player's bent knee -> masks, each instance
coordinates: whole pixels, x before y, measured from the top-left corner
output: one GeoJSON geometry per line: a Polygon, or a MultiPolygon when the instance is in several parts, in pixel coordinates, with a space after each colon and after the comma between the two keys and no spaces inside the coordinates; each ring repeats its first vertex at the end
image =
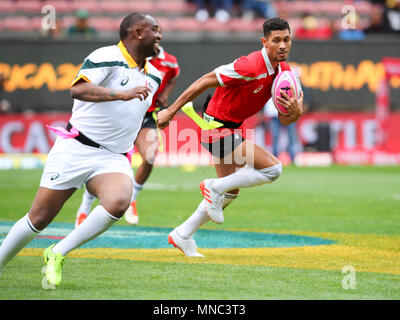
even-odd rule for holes
{"type": "Polygon", "coordinates": [[[279,163],[275,165],[264,169],[258,170],[262,175],[266,183],[271,183],[278,179],[281,176],[282,172],[282,165],[280,161],[279,163]]]}
{"type": "Polygon", "coordinates": [[[42,230],[46,228],[51,221],[51,219],[49,219],[49,214],[47,210],[45,209],[37,211],[33,215],[31,212],[28,214],[28,218],[33,227],[37,230],[42,230]]]}
{"type": "Polygon", "coordinates": [[[130,204],[130,198],[123,195],[118,195],[120,196],[115,196],[112,200],[108,201],[107,201],[102,204],[106,211],[113,216],[119,219],[123,216],[125,212],[128,208],[130,204]]]}

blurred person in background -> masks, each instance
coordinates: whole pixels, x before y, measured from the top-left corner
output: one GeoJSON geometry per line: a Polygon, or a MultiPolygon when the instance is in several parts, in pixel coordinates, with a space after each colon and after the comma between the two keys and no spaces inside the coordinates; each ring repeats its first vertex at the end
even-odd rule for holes
{"type": "Polygon", "coordinates": [[[84,9],[78,9],[75,14],[75,25],[72,26],[68,28],[67,35],[70,37],[76,37],[86,39],[91,39],[96,37],[97,35],[97,30],[89,25],[89,17],[90,15],[88,11],[84,9]]]}
{"type": "Polygon", "coordinates": [[[330,22],[326,19],[322,19],[320,20],[316,17],[309,13],[303,14],[300,26],[295,30],[295,38],[300,39],[304,39],[309,40],[316,39],[320,40],[323,39],[330,39],[332,36],[332,27],[330,22]]]}
{"type": "Polygon", "coordinates": [[[381,34],[387,32],[387,31],[383,23],[383,14],[381,11],[377,10],[378,11],[372,11],[370,19],[371,17],[370,25],[366,28],[364,29],[364,33],[367,34],[381,34]]]}
{"type": "MultiPolygon", "coordinates": [[[[262,119],[255,129],[255,135],[256,143],[259,143],[263,148],[268,149],[270,148],[274,156],[278,157],[281,151],[280,139],[282,132],[286,130],[287,134],[287,144],[285,148],[289,155],[292,164],[294,164],[296,155],[302,148],[302,147],[298,138],[297,129],[297,121],[287,125],[283,125],[279,120],[277,110],[274,106],[271,98],[265,105],[262,111],[261,119],[262,119]],[[270,147],[265,144],[266,133],[269,129],[272,139],[270,147]]],[[[303,103],[303,111],[305,112],[310,111],[310,94],[305,86],[301,86],[304,94],[303,103]]],[[[292,67],[298,78],[301,74],[301,69],[298,67],[292,67]]],[[[284,163],[285,159],[279,159],[284,163]]]]}
{"type": "Polygon", "coordinates": [[[288,143],[286,148],[288,152],[290,157],[291,163],[294,163],[298,147],[297,129],[296,122],[286,125],[282,125],[278,117],[278,112],[273,103],[271,98],[267,103],[264,108],[264,115],[269,119],[268,122],[272,137],[272,152],[275,157],[278,157],[281,152],[279,142],[280,142],[281,130],[287,130],[288,143]]]}
{"type": "Polygon", "coordinates": [[[195,17],[198,21],[203,22],[209,19],[213,14],[217,20],[224,23],[228,21],[231,18],[234,2],[233,0],[194,0],[193,2],[196,4],[197,10],[195,17]]]}
{"type": "Polygon", "coordinates": [[[277,16],[277,12],[275,7],[273,3],[273,1],[267,0],[241,0],[241,5],[243,12],[243,18],[247,20],[252,20],[258,17],[260,17],[268,19],[277,16]]]}
{"type": "Polygon", "coordinates": [[[5,79],[4,75],[0,73],[0,114],[2,114],[9,113],[11,110],[11,105],[8,100],[4,99],[3,96],[4,87],[5,79]]]}
{"type": "Polygon", "coordinates": [[[384,11],[383,17],[383,21],[384,27],[389,33],[400,33],[400,0],[387,0],[386,3],[386,7],[384,11]]]}

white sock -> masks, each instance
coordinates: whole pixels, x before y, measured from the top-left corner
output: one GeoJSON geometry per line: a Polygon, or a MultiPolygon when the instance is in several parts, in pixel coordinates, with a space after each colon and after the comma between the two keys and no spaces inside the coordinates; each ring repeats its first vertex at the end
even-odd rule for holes
{"type": "Polygon", "coordinates": [[[40,231],[35,228],[32,224],[27,215],[22,218],[16,222],[8,233],[6,237],[3,241],[0,247],[0,272],[10,260],[31,241],[38,235],[40,231]]]}
{"type": "Polygon", "coordinates": [[[193,214],[184,222],[179,226],[177,228],[178,231],[180,236],[184,238],[188,238],[192,236],[199,228],[210,220],[210,219],[207,214],[206,208],[206,204],[205,200],[202,200],[193,214]]]}
{"type": "Polygon", "coordinates": [[[65,255],[74,249],[80,246],[96,237],[111,227],[118,219],[110,214],[100,205],[96,206],[85,220],[69,234],[52,248],[53,252],[58,252],[65,255]]]}
{"type": "Polygon", "coordinates": [[[267,183],[271,183],[277,179],[280,175],[282,171],[282,166],[280,162],[279,164],[266,168],[259,170],[254,169],[253,167],[247,166],[240,169],[234,173],[224,177],[215,179],[213,187],[215,191],[219,192],[221,194],[231,190],[236,189],[251,187],[267,183]]]}
{"type": "Polygon", "coordinates": [[[96,198],[96,197],[88,192],[86,188],[82,197],[82,201],[78,211],[79,213],[83,213],[88,214],[91,210],[92,205],[96,198]]]}
{"type": "MultiPolygon", "coordinates": [[[[199,205],[193,214],[183,223],[179,226],[177,228],[179,235],[184,238],[188,238],[192,236],[199,228],[210,220],[207,214],[206,205],[205,199],[199,205]]],[[[231,202],[237,198],[238,194],[225,193],[222,208],[226,208],[231,202]]]]}
{"type": "Polygon", "coordinates": [[[133,187],[132,194],[131,203],[135,201],[137,196],[143,188],[144,185],[139,185],[141,184],[136,183],[136,181],[133,181],[133,187]]]}

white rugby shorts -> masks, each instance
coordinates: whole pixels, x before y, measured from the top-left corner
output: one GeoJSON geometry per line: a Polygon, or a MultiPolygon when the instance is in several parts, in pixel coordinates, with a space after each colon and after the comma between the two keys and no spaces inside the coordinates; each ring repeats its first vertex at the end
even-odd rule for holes
{"type": "Polygon", "coordinates": [[[40,183],[41,187],[57,190],[64,190],[72,188],[82,188],[83,185],[94,176],[105,173],[123,173],[127,175],[133,180],[133,175],[131,166],[126,156],[112,152],[104,148],[96,148],[84,145],[75,139],[64,139],[58,136],[54,145],[50,151],[47,158],[40,183]]]}

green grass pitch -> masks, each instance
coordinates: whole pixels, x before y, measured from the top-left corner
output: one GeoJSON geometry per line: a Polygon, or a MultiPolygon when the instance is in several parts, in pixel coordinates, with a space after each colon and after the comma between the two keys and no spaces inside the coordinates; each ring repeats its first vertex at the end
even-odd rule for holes
{"type": "MultiPolygon", "coordinates": [[[[258,299],[400,299],[400,167],[355,167],[301,168],[290,166],[284,168],[282,176],[273,184],[242,190],[238,199],[226,210],[224,225],[206,224],[203,229],[258,232],[314,236],[334,240],[335,244],[309,247],[235,249],[199,249],[207,258],[194,260],[184,257],[178,249],[77,249],[68,255],[63,271],[63,282],[54,290],[42,289],[42,269],[44,265],[40,256],[42,249],[24,249],[4,270],[0,278],[0,299],[139,299],[258,299]],[[341,271],[346,264],[355,267],[356,288],[344,289],[341,283],[347,274],[341,271]]],[[[198,167],[191,171],[185,171],[180,168],[156,168],[138,199],[140,226],[173,228],[183,222],[197,206],[201,198],[198,186],[202,179],[215,176],[213,168],[198,167]]],[[[0,221],[15,221],[28,212],[40,180],[41,170],[0,170],[0,221]]],[[[54,221],[73,223],[82,193],[79,189],[64,206],[54,221]]],[[[135,233],[135,227],[128,227],[123,218],[116,226],[125,226],[135,233]]],[[[0,241],[6,235],[0,233],[0,241]]]]}

